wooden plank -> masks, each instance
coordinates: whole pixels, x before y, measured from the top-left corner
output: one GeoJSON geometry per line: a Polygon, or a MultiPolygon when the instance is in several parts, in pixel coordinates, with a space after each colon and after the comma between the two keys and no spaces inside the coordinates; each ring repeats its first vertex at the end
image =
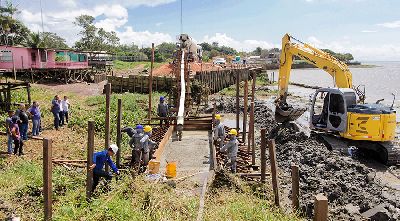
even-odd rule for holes
{"type": "Polygon", "coordinates": [[[173,126],[170,126],[164,136],[160,143],[159,142],[158,148],[155,152],[154,155],[157,161],[159,161],[161,160],[161,156],[164,150],[165,146],[172,135],[174,128],[173,126]]]}

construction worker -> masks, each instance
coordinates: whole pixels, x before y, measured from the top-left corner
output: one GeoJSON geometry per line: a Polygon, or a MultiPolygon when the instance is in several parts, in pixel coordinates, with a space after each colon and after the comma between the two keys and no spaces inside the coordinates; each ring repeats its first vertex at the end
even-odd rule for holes
{"type": "Polygon", "coordinates": [[[130,147],[132,148],[132,152],[131,165],[135,167],[139,165],[141,158],[142,143],[139,141],[143,138],[144,134],[144,128],[142,125],[138,124],[136,127],[136,131],[131,138],[131,139],[129,142],[130,147]]]}
{"type": "Polygon", "coordinates": [[[215,125],[213,133],[214,133],[214,145],[216,145],[218,147],[222,147],[223,143],[225,139],[225,130],[224,126],[221,122],[221,118],[222,119],[220,114],[216,114],[215,117],[215,125]]]}
{"type": "Polygon", "coordinates": [[[156,145],[156,143],[155,142],[151,140],[152,131],[152,127],[147,125],[147,126],[144,127],[144,135],[140,141],[142,145],[143,151],[143,163],[146,167],[149,161],[150,157],[150,154],[152,158],[154,148],[156,145]]]}
{"type": "Polygon", "coordinates": [[[160,125],[162,125],[163,121],[168,125],[169,123],[167,119],[166,119],[168,116],[168,104],[165,103],[165,99],[162,95],[160,98],[160,103],[158,104],[157,115],[161,118],[160,121],[160,125]]]}
{"type": "Polygon", "coordinates": [[[130,138],[132,138],[136,132],[136,130],[131,127],[123,127],[125,128],[121,129],[121,132],[123,132],[127,133],[130,138]]]}
{"type": "Polygon", "coordinates": [[[229,135],[229,139],[228,143],[224,145],[221,149],[221,152],[225,152],[227,153],[227,157],[225,160],[225,166],[230,160],[231,171],[232,173],[236,173],[236,161],[238,149],[238,144],[239,144],[236,137],[237,137],[238,134],[236,129],[231,129],[228,134],[229,135]]]}
{"type": "Polygon", "coordinates": [[[115,174],[119,175],[119,173],[118,169],[111,159],[111,155],[112,156],[118,152],[118,148],[116,144],[111,144],[108,150],[104,150],[99,152],[94,153],[93,158],[93,163],[90,168],[90,170],[93,170],[93,182],[92,191],[93,193],[96,188],[98,184],[101,177],[105,178],[107,182],[111,181],[112,178],[111,173],[107,173],[107,172],[103,170],[105,163],[107,162],[108,164],[112,169],[115,174]]]}

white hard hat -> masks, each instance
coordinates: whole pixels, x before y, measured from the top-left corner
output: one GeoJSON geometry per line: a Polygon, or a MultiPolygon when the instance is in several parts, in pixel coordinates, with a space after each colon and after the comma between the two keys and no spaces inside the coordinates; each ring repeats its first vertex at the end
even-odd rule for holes
{"type": "Polygon", "coordinates": [[[109,148],[111,148],[114,154],[116,154],[118,151],[118,146],[115,144],[111,144],[109,148]]]}

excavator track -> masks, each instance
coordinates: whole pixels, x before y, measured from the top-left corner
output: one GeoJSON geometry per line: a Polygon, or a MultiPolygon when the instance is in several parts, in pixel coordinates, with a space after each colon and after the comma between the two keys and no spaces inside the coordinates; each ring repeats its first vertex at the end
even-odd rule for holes
{"type": "Polygon", "coordinates": [[[378,156],[378,160],[387,166],[400,165],[400,141],[382,142],[360,141],[356,141],[344,139],[332,134],[326,134],[320,133],[320,137],[325,145],[332,150],[340,150],[340,152],[347,152],[348,147],[354,146],[362,150],[368,150],[374,152],[373,156],[378,156]]]}
{"type": "Polygon", "coordinates": [[[400,142],[398,141],[395,141],[391,142],[385,142],[379,143],[382,148],[386,151],[386,162],[385,164],[389,166],[396,165],[400,165],[400,142]]]}

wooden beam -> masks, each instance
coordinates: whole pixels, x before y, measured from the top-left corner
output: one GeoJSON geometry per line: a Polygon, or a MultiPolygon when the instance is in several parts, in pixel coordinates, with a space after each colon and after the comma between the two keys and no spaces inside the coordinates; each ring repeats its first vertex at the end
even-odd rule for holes
{"type": "Polygon", "coordinates": [[[122,137],[121,129],[122,113],[122,99],[120,98],[118,99],[117,116],[117,137],[116,142],[117,140],[118,151],[116,157],[116,163],[118,168],[120,168],[121,155],[122,149],[121,143],[122,137]]]}
{"type": "Polygon", "coordinates": [[[279,190],[277,170],[276,159],[276,153],[275,140],[272,139],[268,141],[269,151],[269,152],[271,167],[272,181],[275,205],[279,207],[280,203],[279,194],[279,190]]]}

